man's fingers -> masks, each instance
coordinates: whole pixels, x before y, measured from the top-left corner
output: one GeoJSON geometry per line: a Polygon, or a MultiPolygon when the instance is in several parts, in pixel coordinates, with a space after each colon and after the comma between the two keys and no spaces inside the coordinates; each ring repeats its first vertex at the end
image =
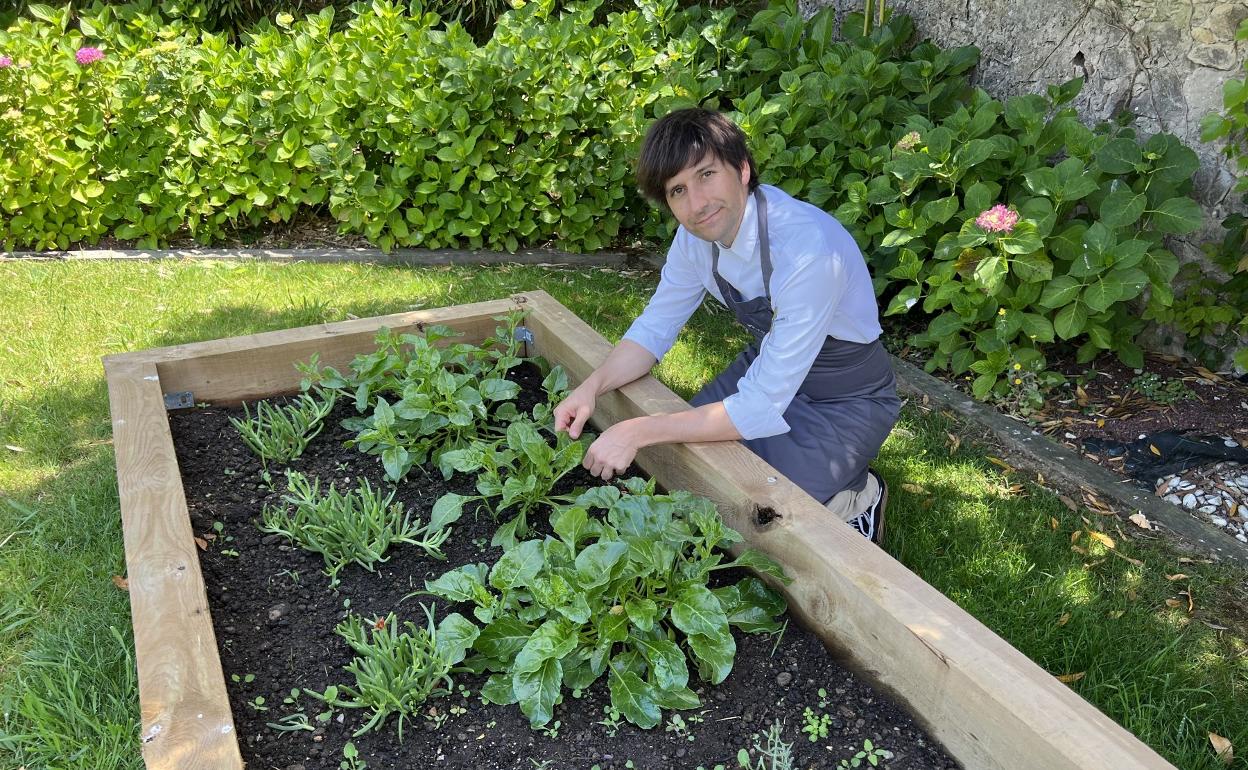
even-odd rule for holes
{"type": "Polygon", "coordinates": [[[577,413],[568,430],[568,434],[570,438],[575,439],[579,438],[585,424],[590,416],[590,411],[586,409],[580,409],[577,413]]]}

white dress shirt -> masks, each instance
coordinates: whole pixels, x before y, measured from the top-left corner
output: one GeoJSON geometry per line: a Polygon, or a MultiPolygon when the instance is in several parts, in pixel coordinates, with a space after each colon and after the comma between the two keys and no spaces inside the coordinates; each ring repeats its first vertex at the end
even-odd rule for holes
{"type": "MultiPolygon", "coordinates": [[[[872,343],[881,333],[875,296],[866,263],[854,239],[833,216],[774,187],[762,185],[767,207],[769,245],[773,271],[770,288],[774,315],[771,331],[764,337],[759,354],[738,383],[738,392],[723,400],[731,422],[745,440],[786,433],[790,427],[782,417],[808,373],[827,337],[858,343],[872,343]]],[[[723,303],[712,273],[711,245],[680,227],[672,241],[657,289],[642,314],[633,323],[623,337],[637,343],[661,360],[707,292],[723,303]]],[[[731,249],[720,244],[719,273],[746,300],[764,295],[755,198],[751,194],[731,249]]]]}

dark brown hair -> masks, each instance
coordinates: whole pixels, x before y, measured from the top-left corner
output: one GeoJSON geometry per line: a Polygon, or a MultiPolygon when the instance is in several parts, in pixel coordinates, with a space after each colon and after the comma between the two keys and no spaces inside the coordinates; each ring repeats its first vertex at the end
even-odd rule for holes
{"type": "Polygon", "coordinates": [[[720,113],[702,108],[687,108],[671,112],[654,122],[649,128],[643,141],[637,164],[636,177],[638,187],[644,196],[666,206],[666,183],[683,169],[699,161],[708,153],[737,170],[747,163],[750,171],[749,190],[753,191],[759,184],[756,166],[746,144],[746,137],[739,127],[720,113]]]}

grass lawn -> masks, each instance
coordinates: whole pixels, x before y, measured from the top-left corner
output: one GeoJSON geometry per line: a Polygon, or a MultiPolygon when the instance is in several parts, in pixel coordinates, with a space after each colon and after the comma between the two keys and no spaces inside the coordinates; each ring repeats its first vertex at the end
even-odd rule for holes
{"type": "MultiPolygon", "coordinates": [[[[419,269],[342,265],[207,262],[125,263],[0,262],[0,567],[0,768],[140,768],[138,706],[127,596],[110,579],[125,572],[107,396],[100,355],[505,296],[518,290],[544,288],[610,339],[616,339],[643,306],[658,276],[609,270],[524,267],[419,269]]],[[[1034,479],[992,463],[993,450],[977,444],[946,416],[908,405],[878,462],[892,489],[886,549],[1047,670],[1071,678],[1070,686],[1181,768],[1222,768],[1209,744],[1210,731],[1230,739],[1240,755],[1248,755],[1248,626],[1242,606],[1246,572],[1190,560],[1163,546],[1125,538],[1116,519],[1068,508],[1034,479]]],[[[725,311],[702,310],[657,372],[663,381],[687,398],[746,341],[725,311]]]]}

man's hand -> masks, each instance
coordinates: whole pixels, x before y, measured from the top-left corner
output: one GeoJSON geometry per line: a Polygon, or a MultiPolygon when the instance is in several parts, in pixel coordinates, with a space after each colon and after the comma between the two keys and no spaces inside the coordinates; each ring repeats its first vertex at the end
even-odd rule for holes
{"type": "Polygon", "coordinates": [[[637,434],[633,429],[635,422],[630,420],[613,425],[604,432],[592,443],[587,451],[582,464],[594,476],[606,481],[626,470],[632,463],[639,448],[637,434]]]}
{"type": "Polygon", "coordinates": [[[593,414],[596,404],[596,397],[594,391],[582,385],[571,392],[554,410],[554,427],[556,431],[566,431],[571,439],[579,438],[586,422],[593,414]]]}

